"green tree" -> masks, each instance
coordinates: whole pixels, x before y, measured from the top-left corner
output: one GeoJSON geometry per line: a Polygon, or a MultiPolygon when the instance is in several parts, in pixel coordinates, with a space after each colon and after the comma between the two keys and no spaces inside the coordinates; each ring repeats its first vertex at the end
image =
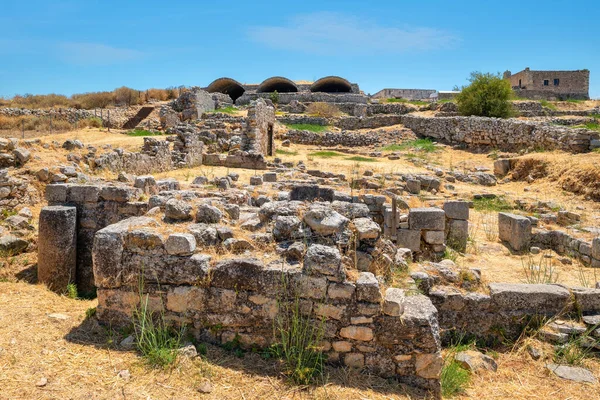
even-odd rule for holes
{"type": "Polygon", "coordinates": [[[467,116],[473,115],[478,116],[508,118],[514,114],[510,100],[512,93],[510,82],[502,78],[500,74],[472,72],[469,80],[470,84],[462,87],[461,93],[456,96],[456,100],[460,114],[467,116]]]}

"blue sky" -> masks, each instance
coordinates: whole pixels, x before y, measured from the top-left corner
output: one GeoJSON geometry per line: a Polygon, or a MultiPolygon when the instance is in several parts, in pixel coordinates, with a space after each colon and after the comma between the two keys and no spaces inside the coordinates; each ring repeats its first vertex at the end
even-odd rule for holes
{"type": "Polygon", "coordinates": [[[185,85],[205,86],[218,77],[228,76],[246,83],[259,83],[269,76],[282,75],[294,80],[314,80],[327,75],[339,75],[359,84],[367,94],[389,87],[451,90],[453,86],[464,84],[471,71],[502,72],[507,69],[516,72],[526,67],[533,69],[587,69],[591,70],[590,95],[600,98],[600,35],[597,30],[600,4],[597,0],[539,1],[430,0],[426,1],[313,1],[163,1],[144,0],[14,1],[2,0],[0,10],[0,96],[28,93],[55,93],[68,94],[112,89],[125,85],[139,89],[185,85]]]}

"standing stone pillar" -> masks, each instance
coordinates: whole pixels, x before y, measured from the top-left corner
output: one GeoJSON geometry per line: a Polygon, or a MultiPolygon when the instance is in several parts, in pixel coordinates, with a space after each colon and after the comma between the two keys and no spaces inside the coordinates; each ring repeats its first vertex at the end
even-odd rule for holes
{"type": "Polygon", "coordinates": [[[76,278],[76,244],[77,230],[76,226],[77,216],[76,207],[60,206],[48,206],[41,209],[39,220],[38,251],[38,281],[44,283],[52,290],[59,293],[65,292],[69,283],[74,283],[76,278]]]}

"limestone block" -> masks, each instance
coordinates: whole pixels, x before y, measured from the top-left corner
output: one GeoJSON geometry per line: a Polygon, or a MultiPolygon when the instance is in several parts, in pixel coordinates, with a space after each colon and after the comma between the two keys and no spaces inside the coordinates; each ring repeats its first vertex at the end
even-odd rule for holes
{"type": "Polygon", "coordinates": [[[263,184],[263,177],[261,176],[256,175],[250,177],[250,185],[257,186],[259,186],[263,184]]]}
{"type": "Polygon", "coordinates": [[[356,287],[357,299],[360,301],[364,301],[374,303],[379,303],[382,297],[381,294],[378,280],[372,273],[368,272],[361,272],[356,282],[356,287]]]}
{"type": "Polygon", "coordinates": [[[419,252],[421,245],[421,230],[415,230],[401,229],[397,231],[397,245],[400,247],[409,249],[414,252],[419,252]]]}
{"type": "Polygon", "coordinates": [[[277,182],[277,174],[274,172],[265,172],[263,175],[263,181],[266,182],[277,182]]]}
{"type": "Polygon", "coordinates": [[[426,243],[435,245],[438,244],[444,244],[445,235],[444,231],[424,231],[423,234],[423,238],[426,243]]]}
{"type": "Polygon", "coordinates": [[[381,229],[379,225],[370,218],[358,218],[353,220],[353,223],[358,235],[359,240],[372,239],[377,239],[381,233],[381,229]]]}
{"type": "Polygon", "coordinates": [[[525,217],[508,213],[498,213],[499,238],[503,241],[508,242],[511,248],[516,251],[522,251],[530,248],[531,236],[531,221],[525,217]]]}
{"type": "Polygon", "coordinates": [[[341,256],[339,251],[337,248],[318,244],[311,244],[306,253],[304,259],[304,271],[313,274],[322,274],[330,276],[339,276],[343,274],[343,268],[341,262],[341,256]]]}
{"type": "Polygon", "coordinates": [[[45,196],[48,203],[62,203],[66,202],[67,198],[67,184],[51,184],[46,186],[45,196]]]}
{"type": "Polygon", "coordinates": [[[494,161],[494,165],[493,166],[494,170],[494,174],[497,176],[502,177],[508,174],[510,170],[510,160],[508,159],[499,159],[494,161]]]}
{"type": "Polygon", "coordinates": [[[443,208],[446,214],[446,217],[452,219],[465,220],[469,220],[469,202],[463,201],[448,201],[444,203],[443,208]]]}
{"type": "Polygon", "coordinates": [[[196,218],[196,222],[203,223],[214,224],[219,223],[223,216],[221,211],[217,208],[211,205],[207,204],[200,204],[197,208],[196,218]]]}
{"type": "Polygon", "coordinates": [[[464,252],[466,249],[469,232],[469,222],[466,220],[448,220],[448,234],[446,240],[447,245],[454,249],[458,251],[464,252]]]}
{"type": "Polygon", "coordinates": [[[38,251],[38,279],[52,290],[60,293],[66,291],[68,284],[76,282],[76,247],[77,229],[76,224],[77,212],[75,207],[55,206],[48,206],[41,209],[39,220],[38,251]]]}
{"type": "Polygon", "coordinates": [[[319,205],[313,205],[304,215],[303,220],[313,231],[321,235],[326,236],[341,233],[348,223],[348,219],[333,209],[319,205]]]}
{"type": "Polygon", "coordinates": [[[554,314],[563,310],[568,304],[570,297],[570,291],[561,286],[549,284],[521,284],[493,283],[489,285],[492,304],[499,310],[508,312],[523,311],[529,311],[544,314],[554,314]]]}
{"type": "Polygon", "coordinates": [[[340,336],[344,338],[356,340],[361,341],[369,341],[373,340],[374,335],[372,329],[368,327],[364,326],[358,326],[350,325],[352,326],[345,327],[340,330],[340,336]]]}
{"type": "Polygon", "coordinates": [[[165,249],[168,254],[173,255],[191,255],[195,251],[196,247],[196,242],[195,238],[192,234],[180,233],[174,233],[169,236],[165,243],[165,249]]]}
{"type": "Polygon", "coordinates": [[[409,226],[411,230],[439,230],[443,231],[445,228],[445,214],[444,210],[437,208],[414,208],[410,210],[409,217],[409,226]]]}
{"type": "Polygon", "coordinates": [[[404,311],[404,304],[405,294],[404,290],[397,288],[388,288],[385,293],[385,296],[383,306],[383,311],[386,315],[393,316],[400,316],[404,311]]]}
{"type": "Polygon", "coordinates": [[[327,293],[329,298],[334,299],[351,299],[355,292],[356,287],[353,283],[347,282],[341,283],[330,283],[327,293]]]}

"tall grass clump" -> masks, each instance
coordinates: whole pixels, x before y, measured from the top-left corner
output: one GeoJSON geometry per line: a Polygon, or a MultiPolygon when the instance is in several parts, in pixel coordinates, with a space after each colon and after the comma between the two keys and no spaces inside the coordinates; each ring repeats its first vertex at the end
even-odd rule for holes
{"type": "Polygon", "coordinates": [[[470,381],[470,375],[469,371],[465,369],[452,357],[451,359],[446,361],[443,366],[440,378],[441,388],[443,397],[453,397],[463,392],[470,381]]]}
{"type": "Polygon", "coordinates": [[[554,266],[551,258],[545,257],[544,252],[540,256],[539,261],[536,261],[532,255],[528,255],[527,257],[521,258],[522,266],[525,278],[525,282],[529,284],[548,284],[557,282],[559,276],[558,272],[554,266]]]}
{"type": "Polygon", "coordinates": [[[165,319],[164,311],[156,312],[152,311],[149,306],[149,294],[143,294],[143,281],[141,281],[139,294],[140,302],[137,308],[134,310],[132,319],[136,342],[136,346],[138,350],[150,365],[154,367],[165,367],[174,363],[177,357],[177,350],[180,346],[183,331],[172,328],[168,325],[165,319]]]}
{"type": "Polygon", "coordinates": [[[306,385],[313,383],[323,376],[323,368],[325,356],[318,347],[324,335],[324,321],[316,322],[310,315],[304,315],[301,311],[299,298],[296,298],[293,302],[280,302],[280,312],[275,322],[275,328],[279,343],[274,348],[278,358],[283,360],[285,373],[295,384],[306,385]]]}
{"type": "Polygon", "coordinates": [[[445,358],[440,377],[441,388],[443,397],[452,397],[464,392],[467,385],[469,384],[471,376],[469,371],[462,367],[455,359],[456,353],[474,348],[475,344],[474,342],[466,342],[464,335],[459,335],[459,337],[450,345],[445,358]]]}

